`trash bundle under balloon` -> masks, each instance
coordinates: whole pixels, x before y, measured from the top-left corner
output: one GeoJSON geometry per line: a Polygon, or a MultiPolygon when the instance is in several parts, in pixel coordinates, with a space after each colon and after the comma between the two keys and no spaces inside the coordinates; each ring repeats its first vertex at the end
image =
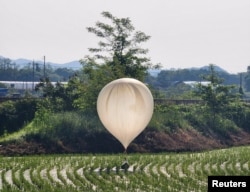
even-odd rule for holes
{"type": "Polygon", "coordinates": [[[119,140],[126,150],[128,146],[146,127],[152,117],[154,104],[152,95],[150,91],[145,84],[135,79],[129,78],[122,78],[113,81],[104,86],[100,92],[97,101],[97,111],[100,119],[104,126],[113,136],[119,140]]]}

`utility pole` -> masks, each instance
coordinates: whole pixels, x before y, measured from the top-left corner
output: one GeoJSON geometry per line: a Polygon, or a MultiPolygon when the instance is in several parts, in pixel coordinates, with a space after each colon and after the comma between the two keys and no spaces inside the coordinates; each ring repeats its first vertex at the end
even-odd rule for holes
{"type": "Polygon", "coordinates": [[[244,94],[242,86],[242,73],[240,73],[240,85],[239,92],[241,95],[242,97],[244,94]]]}
{"type": "Polygon", "coordinates": [[[44,81],[46,76],[45,71],[45,55],[44,57],[44,81]]]}
{"type": "Polygon", "coordinates": [[[32,65],[33,63],[33,75],[32,80],[33,78],[32,87],[32,91],[34,91],[34,73],[35,65],[34,67],[35,63],[34,65],[34,59],[32,65]]]}
{"type": "Polygon", "coordinates": [[[242,89],[242,73],[240,73],[240,86],[242,89]]]}

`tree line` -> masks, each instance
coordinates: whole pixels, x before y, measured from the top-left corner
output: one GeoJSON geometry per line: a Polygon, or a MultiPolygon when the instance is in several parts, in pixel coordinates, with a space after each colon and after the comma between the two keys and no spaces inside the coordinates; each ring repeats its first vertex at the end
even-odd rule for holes
{"type": "MultiPolygon", "coordinates": [[[[37,63],[27,63],[24,67],[20,68],[8,58],[0,58],[0,81],[39,81],[45,77],[54,82],[61,81],[67,81],[76,74],[79,74],[79,70],[75,70],[67,68],[59,68],[53,69],[48,63],[44,72],[43,64],[37,63]]],[[[149,72],[145,74],[143,81],[158,89],[165,90],[170,88],[181,82],[188,81],[202,81],[201,75],[209,75],[209,68],[202,68],[200,69],[188,69],[166,70],[161,70],[156,77],[152,76],[149,72]]],[[[228,85],[232,84],[236,85],[240,87],[247,92],[250,92],[250,73],[249,71],[239,74],[230,74],[224,71],[217,71],[220,76],[224,79],[224,84],[228,85]]]]}
{"type": "Polygon", "coordinates": [[[53,68],[50,64],[46,64],[46,67],[44,71],[44,65],[37,62],[31,63],[27,63],[24,67],[20,67],[14,62],[13,62],[8,58],[6,58],[0,57],[0,81],[40,81],[41,78],[47,77],[52,81],[56,81],[54,82],[61,81],[68,81],[69,78],[74,75],[77,71],[67,68],[59,68],[53,69],[53,68]]]}

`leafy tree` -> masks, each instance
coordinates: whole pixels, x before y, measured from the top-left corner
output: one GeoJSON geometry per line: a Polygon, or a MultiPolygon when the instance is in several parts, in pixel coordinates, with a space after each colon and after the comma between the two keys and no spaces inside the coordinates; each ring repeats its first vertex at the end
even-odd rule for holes
{"type": "Polygon", "coordinates": [[[22,128],[25,124],[33,119],[35,114],[36,107],[37,101],[34,99],[22,99],[24,100],[11,101],[7,101],[0,103],[0,136],[5,132],[10,133],[18,130],[22,128]]]}
{"type": "Polygon", "coordinates": [[[89,51],[95,55],[93,57],[87,56],[86,64],[89,60],[97,62],[98,59],[102,64],[106,64],[110,67],[116,78],[123,77],[131,77],[136,78],[143,81],[148,68],[152,66],[150,59],[144,56],[148,53],[148,49],[144,49],[139,46],[140,44],[149,40],[150,36],[146,35],[145,33],[140,31],[136,31],[129,18],[118,18],[114,16],[108,12],[102,12],[102,16],[107,19],[112,23],[110,24],[104,23],[98,21],[95,27],[87,27],[88,32],[95,34],[98,37],[102,39],[98,44],[100,46],[97,48],[89,48],[89,51]]]}
{"type": "MultiPolygon", "coordinates": [[[[152,83],[155,85],[155,86],[160,87],[163,89],[170,87],[172,85],[177,82],[186,81],[201,81],[201,74],[204,75],[209,75],[210,71],[209,72],[209,67],[202,67],[204,68],[196,69],[180,69],[172,70],[174,69],[166,70],[161,70],[161,71],[156,78],[156,81],[152,83]]],[[[230,74],[224,71],[220,70],[217,70],[219,69],[215,67],[215,70],[220,77],[223,78],[223,84],[226,85],[235,84],[239,84],[240,80],[240,75],[238,75],[230,74]]]]}
{"type": "Polygon", "coordinates": [[[99,93],[103,86],[114,79],[115,79],[114,75],[111,70],[107,65],[98,65],[94,62],[89,61],[89,63],[85,65],[83,69],[83,73],[78,75],[76,79],[74,80],[75,92],[76,96],[74,101],[73,104],[76,108],[83,110],[91,110],[95,109],[96,101],[99,93]]]}
{"type": "Polygon", "coordinates": [[[104,85],[115,79],[125,77],[131,77],[143,81],[147,73],[147,69],[151,67],[158,67],[158,65],[153,66],[150,62],[150,59],[145,56],[149,51],[140,47],[140,44],[149,40],[151,37],[140,31],[136,31],[129,18],[118,18],[107,12],[102,12],[102,16],[110,21],[109,23],[97,22],[95,27],[87,27],[88,32],[95,34],[99,38],[101,39],[98,44],[98,48],[89,48],[90,54],[92,55],[87,55],[84,60],[81,61],[83,65],[83,73],[81,83],[79,86],[81,97],[74,103],[80,108],[95,108],[96,100],[99,92],[104,85]]]}
{"type": "Polygon", "coordinates": [[[246,86],[244,86],[247,92],[250,92],[250,66],[248,66],[247,70],[248,68],[245,78],[245,84],[244,85],[246,86]]]}
{"type": "Polygon", "coordinates": [[[67,79],[75,73],[75,71],[74,70],[66,68],[59,68],[55,70],[54,73],[58,75],[63,79],[60,79],[64,81],[69,80],[67,79]]]}
{"type": "Polygon", "coordinates": [[[43,97],[52,97],[54,93],[54,88],[51,82],[50,83],[50,79],[48,77],[44,79],[42,78],[40,79],[40,83],[36,85],[35,90],[36,91],[41,91],[43,95],[43,97]]]}
{"type": "Polygon", "coordinates": [[[75,99],[78,98],[79,93],[78,88],[78,84],[77,86],[76,82],[78,83],[77,79],[78,79],[76,74],[75,76],[71,77],[67,85],[66,85],[62,83],[58,82],[54,85],[51,83],[49,78],[41,79],[39,84],[36,85],[35,90],[41,92],[44,99],[45,98],[46,98],[43,103],[48,106],[49,104],[52,111],[69,111],[75,109],[74,104],[73,104],[75,99]]]}
{"type": "Polygon", "coordinates": [[[236,95],[232,94],[231,90],[232,91],[234,87],[233,85],[223,85],[223,79],[219,77],[214,68],[214,64],[210,64],[209,66],[210,74],[203,76],[202,75],[202,79],[210,82],[206,85],[201,84],[203,83],[198,83],[196,93],[199,96],[203,99],[206,105],[210,111],[212,115],[212,121],[214,122],[216,115],[216,114],[220,113],[224,111],[226,106],[234,99],[236,95]]]}

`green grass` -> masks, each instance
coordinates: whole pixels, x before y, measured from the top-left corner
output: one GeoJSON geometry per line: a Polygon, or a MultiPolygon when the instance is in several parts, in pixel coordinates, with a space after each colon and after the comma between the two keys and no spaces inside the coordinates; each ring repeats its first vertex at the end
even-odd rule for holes
{"type": "Polygon", "coordinates": [[[45,138],[57,140],[64,139],[72,140],[79,135],[80,132],[93,132],[97,130],[104,130],[104,128],[100,122],[97,116],[93,116],[92,114],[83,114],[76,112],[63,112],[61,113],[54,113],[48,114],[44,120],[36,119],[36,118],[30,123],[26,125],[21,129],[15,132],[10,133],[6,133],[0,136],[0,143],[9,142],[15,142],[21,140],[30,135],[39,135],[45,138]]]}
{"type": "Polygon", "coordinates": [[[33,122],[32,122],[28,124],[18,131],[8,134],[3,134],[5,135],[0,136],[0,143],[12,141],[17,141],[21,139],[27,135],[33,133],[37,133],[39,130],[35,127],[33,122]]]}
{"type": "Polygon", "coordinates": [[[146,191],[207,191],[207,175],[250,175],[250,146],[246,146],[196,153],[180,153],[144,154],[127,154],[130,165],[129,170],[125,171],[119,168],[125,156],[124,154],[112,155],[95,155],[91,154],[87,155],[82,154],[76,155],[48,155],[34,156],[12,157],[0,157],[0,191],[61,191],[59,192],[68,191],[146,191]]]}

